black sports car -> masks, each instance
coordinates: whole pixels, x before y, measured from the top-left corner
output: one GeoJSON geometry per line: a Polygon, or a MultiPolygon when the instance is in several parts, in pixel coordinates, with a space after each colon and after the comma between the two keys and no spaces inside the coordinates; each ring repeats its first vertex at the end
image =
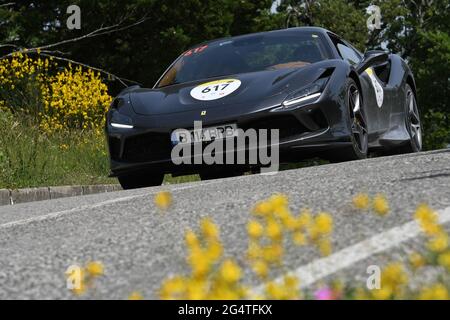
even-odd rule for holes
{"type": "Polygon", "coordinates": [[[372,151],[393,153],[416,152],[421,150],[422,140],[414,77],[406,62],[400,56],[379,51],[368,51],[363,55],[349,43],[330,31],[321,28],[303,27],[247,35],[211,41],[194,47],[178,57],[151,89],[128,87],[115,98],[107,115],[106,130],[110,155],[112,176],[116,176],[125,189],[162,184],[164,174],[180,175],[198,173],[204,179],[233,175],[248,170],[259,170],[258,164],[241,163],[237,165],[195,163],[175,165],[171,153],[174,147],[183,141],[183,135],[173,134],[181,127],[191,134],[184,142],[193,145],[201,145],[200,152],[205,151],[205,146],[217,139],[236,139],[235,129],[278,129],[277,145],[282,163],[317,156],[334,161],[363,159],[372,151]],[[194,135],[194,121],[202,121],[203,128],[199,137],[194,135]]]}

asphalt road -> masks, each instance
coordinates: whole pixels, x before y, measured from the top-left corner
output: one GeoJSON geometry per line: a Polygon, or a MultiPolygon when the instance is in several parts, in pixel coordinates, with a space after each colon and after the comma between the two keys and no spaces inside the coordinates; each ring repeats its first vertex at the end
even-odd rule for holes
{"type": "MultiPolygon", "coordinates": [[[[147,298],[156,298],[155,292],[163,279],[172,274],[185,272],[187,268],[185,261],[184,232],[188,227],[195,228],[202,217],[209,216],[220,226],[222,239],[228,256],[243,257],[247,245],[246,226],[250,208],[257,202],[276,192],[286,193],[290,199],[290,206],[294,211],[306,206],[315,211],[324,210],[332,213],[335,224],[333,243],[338,263],[321,259],[316,251],[310,248],[289,247],[285,269],[302,273],[305,265],[321,261],[322,271],[315,273],[311,283],[336,273],[347,281],[364,284],[367,265],[382,264],[391,259],[396,259],[421,246],[421,239],[411,231],[412,214],[418,203],[426,202],[439,211],[450,207],[450,149],[427,153],[379,158],[286,171],[270,176],[257,175],[226,179],[62,199],[0,207],[0,299],[73,299],[73,294],[67,290],[64,273],[68,266],[98,259],[105,265],[105,276],[96,283],[95,291],[85,297],[100,299],[105,298],[124,299],[133,291],[140,291],[147,298]],[[351,197],[358,192],[386,193],[392,212],[386,217],[356,212],[351,205],[351,197]],[[174,200],[172,208],[166,213],[161,213],[153,203],[153,197],[159,190],[171,190],[174,200]],[[364,254],[352,252],[362,243],[364,254]],[[384,245],[377,249],[377,243],[384,239],[384,245]]],[[[257,288],[257,280],[248,276],[249,285],[257,288]]]]}

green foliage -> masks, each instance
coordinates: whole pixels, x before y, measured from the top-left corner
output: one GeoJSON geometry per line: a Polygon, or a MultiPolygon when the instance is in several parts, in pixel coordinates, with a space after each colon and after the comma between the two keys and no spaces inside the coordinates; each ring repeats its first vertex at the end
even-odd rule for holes
{"type": "Polygon", "coordinates": [[[320,6],[313,6],[312,12],[315,18],[315,25],[323,27],[331,30],[353,44],[357,48],[364,51],[365,47],[365,43],[367,36],[366,19],[364,11],[359,10],[344,0],[324,0],[320,2],[320,6]]]}
{"type": "Polygon", "coordinates": [[[430,31],[426,32],[419,32],[419,44],[422,50],[411,57],[411,63],[412,67],[415,72],[419,101],[419,105],[422,109],[424,115],[425,145],[427,149],[432,149],[444,147],[446,143],[450,143],[450,107],[449,103],[450,91],[450,39],[449,34],[439,31],[430,31]]]}
{"type": "Polygon", "coordinates": [[[107,178],[109,170],[109,166],[104,139],[91,131],[69,131],[49,136],[42,133],[39,128],[26,118],[18,118],[5,111],[0,113],[0,143],[1,147],[0,154],[0,188],[13,188],[56,185],[109,183],[117,183],[114,179],[107,178]]]}
{"type": "Polygon", "coordinates": [[[289,6],[296,8],[298,14],[291,15],[289,26],[314,26],[323,27],[336,33],[344,38],[360,49],[364,49],[367,33],[365,12],[357,8],[347,1],[341,0],[322,0],[318,1],[290,0],[283,0],[280,4],[279,9],[282,12],[289,12],[289,6]]]}

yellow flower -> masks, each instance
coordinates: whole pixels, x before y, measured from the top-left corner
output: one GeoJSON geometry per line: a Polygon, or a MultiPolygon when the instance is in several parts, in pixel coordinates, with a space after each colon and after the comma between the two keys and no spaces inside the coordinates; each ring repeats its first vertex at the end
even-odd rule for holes
{"type": "Polygon", "coordinates": [[[298,228],[304,230],[310,226],[312,221],[312,217],[311,213],[309,209],[303,209],[300,213],[299,217],[297,219],[297,224],[298,228]]]}
{"type": "Polygon", "coordinates": [[[422,230],[427,236],[436,236],[443,232],[443,229],[441,225],[432,223],[427,221],[424,221],[420,223],[422,230]]]}
{"type": "Polygon", "coordinates": [[[160,289],[160,297],[165,300],[170,299],[183,298],[183,294],[184,294],[187,288],[187,281],[188,280],[183,277],[179,276],[175,276],[175,277],[165,280],[162,285],[160,289]]]}
{"type": "Polygon", "coordinates": [[[266,279],[268,275],[269,271],[269,269],[268,265],[264,261],[258,260],[252,264],[252,268],[256,275],[263,279],[266,279]]]}
{"type": "Polygon", "coordinates": [[[387,214],[389,210],[389,205],[387,200],[385,196],[381,194],[378,194],[374,197],[373,202],[373,208],[378,215],[383,216],[387,214]]]}
{"type": "Polygon", "coordinates": [[[242,272],[240,268],[233,260],[229,259],[224,261],[221,267],[220,272],[221,277],[225,282],[230,283],[234,283],[240,280],[242,273],[242,272]]]}
{"type": "Polygon", "coordinates": [[[265,290],[267,295],[269,299],[281,300],[286,298],[286,291],[284,285],[281,285],[276,283],[272,281],[267,284],[265,290]]]}
{"type": "Polygon", "coordinates": [[[196,234],[191,230],[189,230],[186,232],[185,239],[186,243],[189,248],[199,247],[199,241],[196,234]]]}
{"type": "Polygon", "coordinates": [[[371,291],[372,297],[377,300],[386,300],[391,298],[393,294],[393,291],[391,287],[386,285],[381,285],[383,286],[379,289],[375,289],[371,291]]]}
{"type": "Polygon", "coordinates": [[[76,274],[77,271],[73,270],[72,272],[67,272],[66,275],[68,278],[72,278],[76,276],[79,283],[75,284],[71,290],[73,293],[79,296],[84,295],[87,291],[88,281],[86,273],[86,271],[83,267],[79,269],[79,274],[76,274]]]}
{"type": "Polygon", "coordinates": [[[252,242],[250,242],[247,252],[247,255],[250,260],[258,259],[259,258],[263,256],[263,250],[258,243],[252,242]]]}
{"type": "Polygon", "coordinates": [[[281,264],[282,260],[281,260],[284,253],[283,246],[279,244],[273,244],[263,248],[263,252],[262,255],[264,260],[269,263],[276,264],[281,264]]]}
{"type": "Polygon", "coordinates": [[[382,288],[390,288],[393,293],[398,292],[401,287],[402,286],[408,283],[409,279],[403,264],[396,262],[394,262],[389,264],[382,270],[381,283],[382,288]]]}
{"type": "Polygon", "coordinates": [[[157,207],[163,210],[165,210],[169,208],[172,202],[172,195],[167,191],[161,191],[156,194],[154,201],[157,207]]]}
{"type": "Polygon", "coordinates": [[[437,224],[438,220],[437,214],[426,204],[420,204],[417,208],[415,214],[415,219],[419,220],[421,222],[427,222],[435,224],[437,224]]]}
{"type": "Polygon", "coordinates": [[[299,297],[299,281],[296,277],[288,275],[287,275],[283,277],[283,282],[285,294],[285,299],[289,299],[291,300],[298,299],[299,297]]]}
{"type": "Polygon", "coordinates": [[[331,233],[333,229],[333,219],[330,214],[322,212],[323,213],[319,213],[314,222],[318,232],[323,235],[326,235],[331,233]]]}
{"type": "Polygon", "coordinates": [[[203,218],[201,222],[201,229],[203,236],[207,238],[209,240],[214,240],[218,238],[219,236],[219,232],[218,227],[214,224],[210,218],[203,218]]]}
{"type": "Polygon", "coordinates": [[[447,249],[448,247],[448,236],[446,233],[442,233],[440,234],[428,241],[427,246],[430,251],[437,252],[441,252],[447,249]]]}
{"type": "Polygon", "coordinates": [[[129,295],[128,300],[142,300],[144,299],[142,295],[140,294],[142,293],[137,292],[133,292],[129,295]]]}
{"type": "Polygon", "coordinates": [[[297,229],[298,229],[298,219],[297,219],[290,214],[289,214],[282,220],[283,224],[284,227],[289,231],[293,231],[297,229]]]}
{"type": "Polygon", "coordinates": [[[446,268],[449,272],[450,270],[450,251],[447,251],[439,255],[438,260],[438,264],[446,268]]]}
{"type": "Polygon", "coordinates": [[[423,232],[428,236],[436,236],[444,232],[442,228],[439,224],[437,213],[432,210],[429,206],[425,204],[420,204],[416,210],[414,217],[418,222],[423,232]]]}
{"type": "Polygon", "coordinates": [[[355,196],[354,196],[352,201],[355,208],[360,209],[368,209],[370,200],[368,194],[364,193],[360,193],[355,196]]]}
{"type": "Polygon", "coordinates": [[[207,246],[206,253],[206,254],[211,261],[214,262],[218,260],[222,255],[223,249],[221,243],[217,241],[210,241],[207,246]]]}
{"type": "Polygon", "coordinates": [[[299,246],[303,246],[306,245],[307,242],[305,234],[299,231],[298,231],[294,233],[292,237],[295,244],[299,246]]]}
{"type": "Polygon", "coordinates": [[[206,294],[207,294],[205,286],[205,282],[201,280],[193,280],[188,283],[188,284],[186,288],[186,292],[187,294],[186,298],[189,300],[203,300],[206,298],[206,294]]]}
{"type": "Polygon", "coordinates": [[[298,280],[290,276],[285,276],[282,283],[277,283],[273,281],[270,282],[265,285],[265,291],[268,299],[284,300],[289,299],[298,299],[298,280]]]}
{"type": "Polygon", "coordinates": [[[93,277],[102,276],[104,273],[104,267],[102,263],[97,261],[92,261],[94,262],[89,262],[86,266],[86,270],[89,275],[93,277]]]}
{"type": "Polygon", "coordinates": [[[300,284],[298,278],[294,276],[286,275],[283,280],[286,287],[287,288],[294,290],[297,290],[300,284]]]}
{"type": "Polygon", "coordinates": [[[280,207],[274,207],[274,213],[273,211],[274,216],[282,221],[287,221],[287,220],[291,215],[291,213],[288,208],[283,206],[278,206],[280,207]]]}
{"type": "Polygon", "coordinates": [[[76,295],[80,296],[85,294],[87,292],[87,288],[86,284],[84,280],[82,280],[79,286],[72,289],[72,292],[76,295]]]}
{"type": "Polygon", "coordinates": [[[447,288],[442,284],[438,283],[428,287],[423,288],[420,293],[419,295],[419,299],[422,300],[449,300],[449,294],[447,288]]]}
{"type": "Polygon", "coordinates": [[[282,194],[275,194],[269,198],[269,202],[272,204],[273,208],[286,207],[288,203],[288,199],[286,195],[282,194]]]}
{"type": "Polygon", "coordinates": [[[262,235],[264,231],[263,227],[258,221],[252,220],[248,223],[247,228],[247,230],[250,237],[253,238],[260,238],[262,235]]]}
{"type": "Polygon", "coordinates": [[[212,262],[206,254],[201,250],[193,250],[190,254],[188,258],[188,263],[190,264],[192,271],[193,276],[196,278],[201,278],[207,275],[208,272],[210,271],[212,262]]]}
{"type": "Polygon", "coordinates": [[[273,212],[273,208],[271,203],[267,201],[263,201],[256,204],[256,206],[252,209],[253,214],[261,216],[266,216],[273,212]]]}
{"type": "Polygon", "coordinates": [[[318,247],[320,252],[322,256],[329,256],[332,252],[332,246],[331,241],[327,238],[323,239],[320,239],[318,242],[318,247]]]}
{"type": "Polygon", "coordinates": [[[426,261],[424,257],[418,253],[414,252],[409,255],[409,261],[413,269],[416,270],[426,265],[426,261]]]}
{"type": "Polygon", "coordinates": [[[268,237],[274,241],[280,241],[282,236],[282,229],[278,222],[277,222],[273,219],[269,219],[267,222],[266,231],[267,237],[268,237]]]}

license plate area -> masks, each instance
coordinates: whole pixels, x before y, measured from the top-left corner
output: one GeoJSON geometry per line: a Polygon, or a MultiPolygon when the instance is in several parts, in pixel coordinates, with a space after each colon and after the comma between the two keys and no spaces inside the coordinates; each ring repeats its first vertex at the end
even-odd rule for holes
{"type": "Polygon", "coordinates": [[[199,129],[189,130],[182,129],[176,130],[172,132],[171,139],[173,144],[188,144],[210,142],[216,140],[221,140],[230,138],[237,137],[238,133],[237,126],[236,124],[223,124],[225,125],[220,125],[203,128],[199,129]]]}

